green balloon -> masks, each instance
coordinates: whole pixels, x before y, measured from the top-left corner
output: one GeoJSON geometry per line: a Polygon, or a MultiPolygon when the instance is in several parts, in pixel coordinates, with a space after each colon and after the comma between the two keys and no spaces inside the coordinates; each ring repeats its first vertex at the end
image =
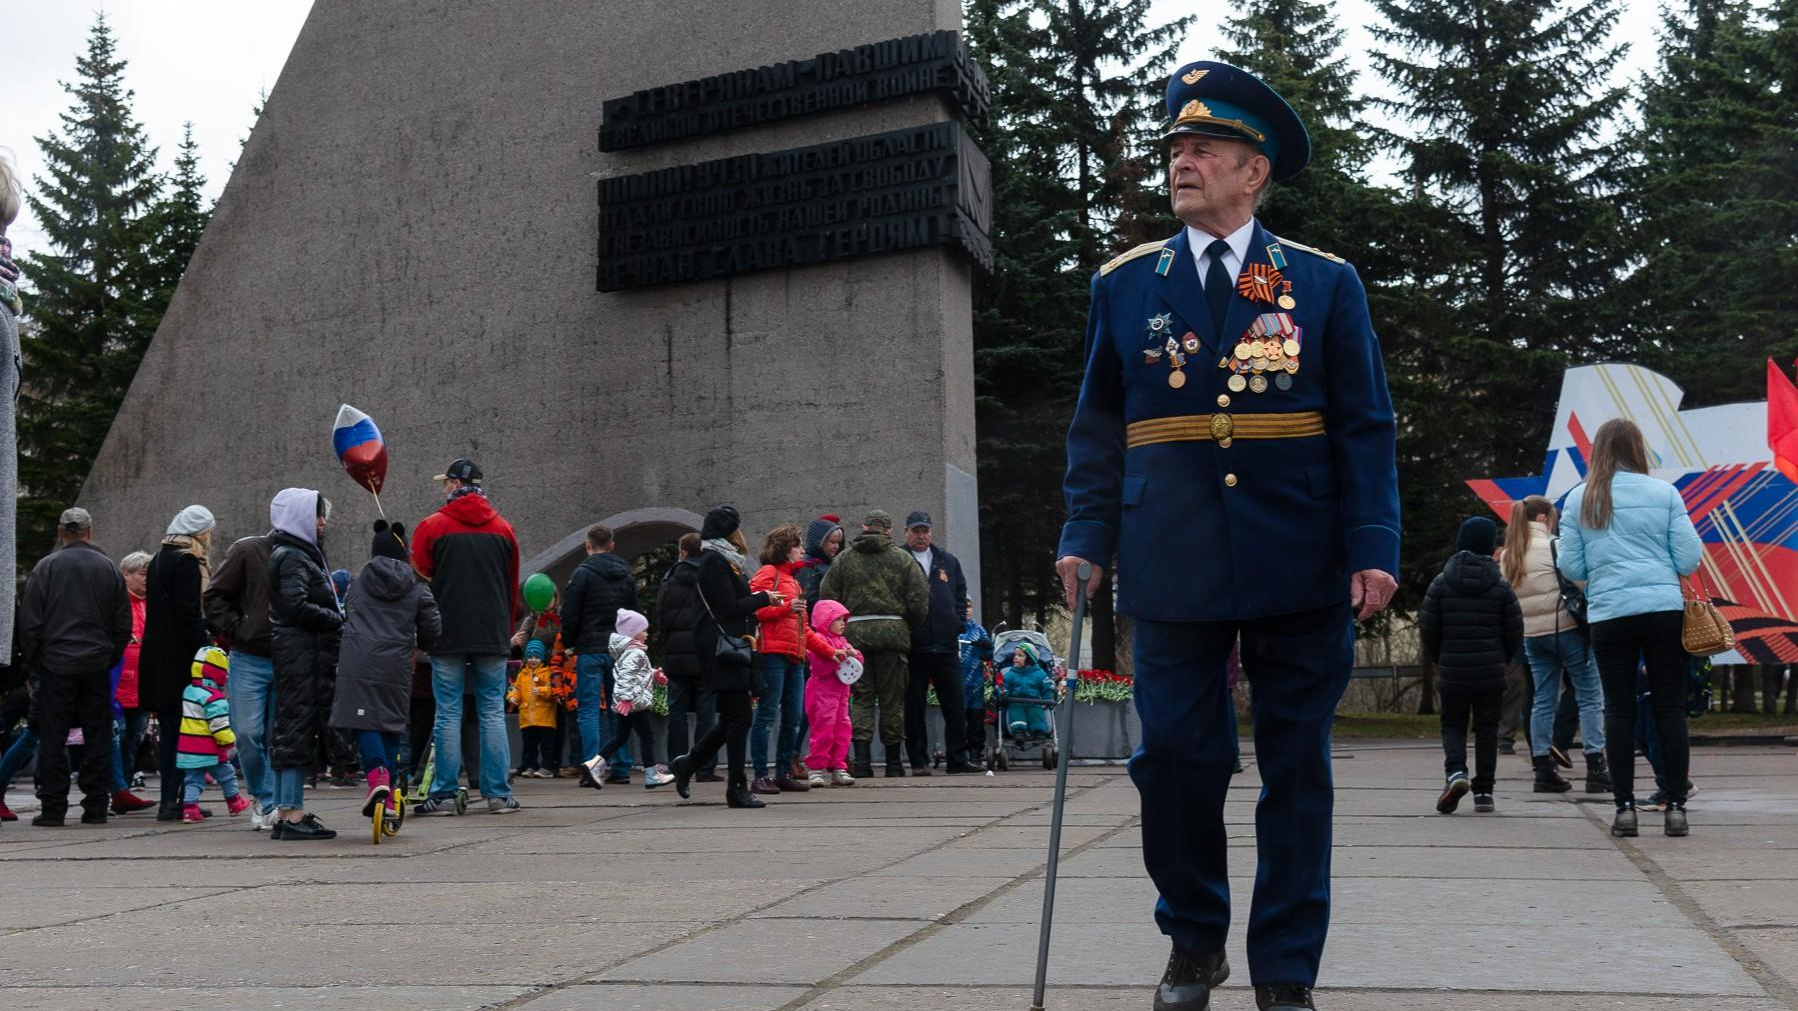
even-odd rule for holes
{"type": "Polygon", "coordinates": [[[523,590],[524,601],[533,612],[541,612],[548,608],[553,600],[556,591],[552,578],[540,572],[532,575],[526,580],[523,590]]]}

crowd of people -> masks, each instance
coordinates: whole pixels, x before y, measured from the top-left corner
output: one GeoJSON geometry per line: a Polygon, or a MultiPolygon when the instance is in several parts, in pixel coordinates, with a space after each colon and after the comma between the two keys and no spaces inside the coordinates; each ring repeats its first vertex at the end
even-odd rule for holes
{"type": "Polygon", "coordinates": [[[1638,808],[1665,810],[1665,834],[1679,838],[1689,833],[1686,803],[1690,793],[1686,687],[1704,659],[1689,655],[1681,642],[1687,578],[1698,570],[1703,548],[1677,488],[1649,475],[1648,451],[1641,431],[1633,422],[1618,418],[1602,425],[1594,438],[1586,480],[1568,494],[1563,514],[1546,498],[1534,495],[1514,504],[1501,551],[1494,521],[1473,516],[1461,525],[1455,552],[1426,593],[1420,617],[1421,645],[1437,669],[1446,780],[1436,808],[1447,815],[1471,792],[1476,812],[1492,812],[1507,665],[1521,656],[1532,676],[1527,729],[1536,792],[1563,793],[1573,788],[1558,770],[1571,767],[1572,717],[1560,718],[1564,684],[1571,687],[1584,754],[1587,793],[1611,793],[1617,808],[1611,831],[1622,838],[1638,835],[1638,808]],[[1635,754],[1639,739],[1654,773],[1656,791],[1643,802],[1635,792],[1635,754]],[[1474,768],[1469,778],[1466,743],[1470,722],[1475,740],[1474,768]]]}
{"type": "MultiPolygon", "coordinates": [[[[590,789],[631,782],[633,737],[644,786],[690,797],[694,783],[722,782],[730,808],[762,808],[765,796],[851,785],[874,774],[872,744],[878,731],[887,776],[973,773],[984,742],[985,669],[992,643],[974,619],[960,562],[934,542],[930,514],[911,512],[897,542],[890,513],[870,510],[852,537],[835,516],[775,527],[753,553],[734,507],[719,506],[679,542],[679,556],[648,603],[606,525],[586,531],[586,557],[544,607],[526,606],[516,534],[488,497],[480,467],[460,458],[438,476],[445,504],[408,533],[402,524],[376,521],[366,562],[355,573],[331,567],[324,548],[332,504],[315,489],[285,488],[270,501],[270,531],[231,543],[214,566],[216,519],[201,504],[178,512],[156,554],[132,551],[116,564],[94,543],[94,517],[79,507],[61,514],[57,550],[34,567],[21,597],[14,669],[30,674],[0,715],[0,733],[26,722],[0,761],[0,820],[15,820],[3,793],[27,761],[36,760],[37,826],[63,826],[76,779],[85,824],[155,808],[157,820],[199,823],[214,814],[200,800],[216,784],[228,813],[281,841],[326,840],[335,835],[306,804],[309,788],[362,784],[365,816],[393,815],[400,790],[423,789],[415,814],[458,813],[472,788],[491,813],[517,812],[513,778],[574,777],[590,789]],[[160,797],[142,798],[138,753],[153,732],[160,797]],[[943,716],[943,753],[930,753],[926,699],[934,690],[943,716]],[[669,763],[657,764],[656,690],[665,690],[669,763]],[[515,711],[523,747],[513,768],[507,710],[515,711]],[[662,663],[649,659],[653,621],[662,663]]],[[[1015,674],[1022,693],[1044,674],[1040,665],[1015,674]]]]}

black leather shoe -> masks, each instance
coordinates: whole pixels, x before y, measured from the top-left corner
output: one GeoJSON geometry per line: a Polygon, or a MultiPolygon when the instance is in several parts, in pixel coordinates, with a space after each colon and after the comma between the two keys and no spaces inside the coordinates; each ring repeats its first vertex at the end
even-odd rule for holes
{"type": "Polygon", "coordinates": [[[723,781],[723,777],[719,776],[715,771],[702,771],[695,773],[692,777],[693,781],[704,783],[714,783],[723,781]]]}
{"type": "Polygon", "coordinates": [[[1315,1011],[1311,988],[1307,986],[1295,984],[1256,985],[1256,999],[1258,1011],[1315,1011]]]}
{"type": "Polygon", "coordinates": [[[670,764],[670,771],[674,777],[673,781],[677,795],[683,799],[690,799],[690,784],[692,777],[692,769],[688,756],[682,755],[673,759],[670,764]]]}
{"type": "Polygon", "coordinates": [[[182,814],[180,805],[159,804],[156,820],[160,822],[176,822],[181,820],[182,814]]]}
{"type": "Polygon", "coordinates": [[[108,816],[106,811],[103,809],[99,811],[84,811],[80,819],[81,823],[90,825],[101,824],[106,824],[108,820],[108,816]]]}
{"type": "Polygon", "coordinates": [[[45,812],[32,818],[31,825],[39,827],[63,827],[65,823],[65,815],[61,813],[49,813],[45,812]]]}
{"type": "Polygon", "coordinates": [[[762,800],[751,792],[747,785],[741,784],[734,784],[727,787],[726,795],[727,807],[737,809],[760,809],[766,806],[762,800]]]}
{"type": "Polygon", "coordinates": [[[951,762],[946,765],[944,770],[946,775],[962,775],[977,774],[983,771],[979,766],[966,762],[951,762]]]}
{"type": "Polygon", "coordinates": [[[1210,1007],[1210,992],[1228,979],[1230,971],[1225,952],[1219,951],[1203,954],[1187,952],[1175,946],[1171,953],[1168,965],[1157,989],[1154,1004],[1155,1011],[1206,1011],[1210,1007]]]}

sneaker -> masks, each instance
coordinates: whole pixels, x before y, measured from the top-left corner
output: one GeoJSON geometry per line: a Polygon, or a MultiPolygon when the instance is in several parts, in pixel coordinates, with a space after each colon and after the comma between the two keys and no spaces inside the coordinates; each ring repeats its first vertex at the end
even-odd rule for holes
{"type": "Polygon", "coordinates": [[[845,769],[832,770],[831,777],[831,785],[836,787],[853,786],[856,784],[856,779],[845,769]]]}
{"type": "Polygon", "coordinates": [[[391,794],[391,786],[389,772],[384,768],[377,768],[370,773],[367,779],[368,789],[361,811],[363,817],[372,817],[376,810],[384,805],[391,794]]]}
{"type": "Polygon", "coordinates": [[[424,801],[418,804],[414,810],[416,815],[452,815],[456,813],[455,799],[453,795],[430,796],[424,801]]]}
{"type": "Polygon", "coordinates": [[[582,770],[578,765],[559,769],[554,774],[556,778],[579,778],[582,770]]]}
{"type": "Polygon", "coordinates": [[[1498,741],[1498,753],[1502,755],[1514,755],[1516,752],[1514,740],[1508,739],[1502,739],[1498,741]]]}
{"type": "Polygon", "coordinates": [[[1457,772],[1449,776],[1445,789],[1439,797],[1436,807],[1439,814],[1450,814],[1456,811],[1461,800],[1472,788],[1465,772],[1457,772]]]}
{"type": "Polygon", "coordinates": [[[1489,793],[1480,793],[1475,795],[1474,804],[1474,810],[1478,813],[1491,813],[1495,811],[1495,805],[1494,796],[1489,793]]]}
{"type": "Polygon", "coordinates": [[[611,781],[607,775],[608,763],[603,757],[597,756],[580,766],[580,775],[581,785],[595,789],[602,789],[605,782],[611,781]]]}
{"type": "Polygon", "coordinates": [[[499,814],[507,814],[516,812],[522,809],[521,805],[514,797],[503,797],[487,798],[487,807],[490,813],[499,814]]]}
{"type": "Polygon", "coordinates": [[[278,825],[272,838],[283,841],[321,841],[335,838],[338,833],[323,826],[316,815],[308,813],[298,821],[283,821],[278,825]]]}
{"type": "Polygon", "coordinates": [[[144,789],[146,785],[145,773],[137,772],[132,775],[130,782],[130,788],[134,790],[144,789]]]}
{"type": "Polygon", "coordinates": [[[229,814],[234,817],[241,813],[250,806],[250,801],[240,793],[226,799],[226,804],[229,814]]]}
{"type": "Polygon", "coordinates": [[[273,809],[264,809],[258,801],[252,801],[249,824],[252,830],[258,832],[273,828],[275,821],[275,813],[273,809]]]}
{"type": "Polygon", "coordinates": [[[810,788],[823,788],[830,785],[830,779],[827,773],[822,770],[810,770],[807,777],[807,783],[810,788]]]}
{"type": "Polygon", "coordinates": [[[183,805],[181,820],[185,823],[194,824],[200,823],[204,821],[204,817],[197,803],[183,805]]]}
{"type": "Polygon", "coordinates": [[[673,782],[674,777],[665,767],[657,766],[645,769],[645,789],[652,789],[673,782]]]}
{"type": "Polygon", "coordinates": [[[1668,802],[1665,792],[1657,789],[1646,801],[1639,801],[1636,805],[1637,810],[1654,811],[1665,811],[1668,802]]]}

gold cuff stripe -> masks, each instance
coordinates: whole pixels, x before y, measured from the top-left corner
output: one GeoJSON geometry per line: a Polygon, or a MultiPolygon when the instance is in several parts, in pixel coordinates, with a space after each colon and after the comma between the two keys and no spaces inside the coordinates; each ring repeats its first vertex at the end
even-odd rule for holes
{"type": "Polygon", "coordinates": [[[1132,423],[1127,428],[1127,446],[1132,449],[1148,445],[1171,442],[1192,441],[1210,442],[1216,440],[1220,429],[1227,438],[1264,440],[1321,436],[1326,434],[1323,412],[1297,412],[1290,413],[1222,415],[1198,415],[1169,417],[1132,423]]]}

